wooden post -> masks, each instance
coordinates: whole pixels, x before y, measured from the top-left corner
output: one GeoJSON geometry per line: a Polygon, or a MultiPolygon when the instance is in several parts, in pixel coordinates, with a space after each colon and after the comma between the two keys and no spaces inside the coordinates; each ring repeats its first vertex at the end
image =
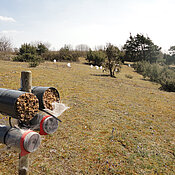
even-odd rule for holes
{"type": "MultiPolygon", "coordinates": [[[[27,92],[31,92],[32,86],[32,75],[31,71],[25,71],[21,72],[21,90],[27,92]]],[[[21,157],[19,154],[19,175],[28,175],[29,160],[27,159],[29,159],[29,155],[28,154],[26,155],[21,157]]]]}
{"type": "Polygon", "coordinates": [[[21,74],[21,91],[30,92],[31,92],[32,86],[32,75],[31,71],[22,71],[21,74]]]}

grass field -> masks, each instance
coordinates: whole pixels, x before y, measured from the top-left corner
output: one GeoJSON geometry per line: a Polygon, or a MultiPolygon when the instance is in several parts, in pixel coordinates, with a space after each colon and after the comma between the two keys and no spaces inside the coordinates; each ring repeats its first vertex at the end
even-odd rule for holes
{"type": "MultiPolygon", "coordinates": [[[[27,63],[20,63],[0,61],[0,88],[18,89],[20,86],[20,72],[24,70],[31,70],[33,78],[33,86],[52,86],[57,88],[60,93],[62,102],[68,105],[70,109],[64,112],[60,118],[62,120],[56,133],[46,136],[42,136],[42,143],[39,149],[35,152],[30,154],[30,175],[51,174],[67,175],[86,174],[94,175],[109,174],[166,174],[175,175],[175,93],[167,92],[159,90],[160,85],[144,80],[142,76],[134,72],[133,68],[123,65],[121,71],[116,78],[109,77],[107,73],[102,73],[102,70],[91,69],[90,66],[81,63],[72,63],[70,68],[66,67],[66,63],[55,63],[47,62],[42,64],[36,68],[29,68],[27,63]]],[[[9,174],[18,174],[18,153],[14,151],[2,151],[5,145],[0,145],[1,149],[0,164],[0,175],[9,174]]]]}

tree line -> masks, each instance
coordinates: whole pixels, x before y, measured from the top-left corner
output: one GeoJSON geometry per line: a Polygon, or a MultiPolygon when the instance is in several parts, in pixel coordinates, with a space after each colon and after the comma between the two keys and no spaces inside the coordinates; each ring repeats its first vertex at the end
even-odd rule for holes
{"type": "MultiPolygon", "coordinates": [[[[153,42],[149,37],[142,34],[137,34],[133,37],[131,33],[129,38],[121,49],[114,45],[109,43],[105,46],[96,47],[94,51],[85,44],[81,44],[76,46],[74,50],[71,45],[65,45],[58,51],[51,51],[48,44],[40,42],[34,43],[26,43],[22,44],[20,48],[15,50],[16,57],[12,57],[14,61],[20,61],[29,62],[31,66],[35,67],[45,60],[50,61],[56,60],[59,61],[79,61],[79,57],[85,57],[89,64],[100,66],[102,65],[104,68],[109,70],[111,77],[115,77],[115,73],[117,73],[120,69],[120,65],[126,61],[134,62],[143,61],[147,61],[150,63],[155,63],[166,64],[170,65],[171,64],[175,64],[175,46],[171,46],[168,53],[165,54],[161,52],[161,47],[157,46],[153,42]]],[[[5,37],[0,37],[0,54],[12,51],[12,46],[10,40],[5,37]]]]}
{"type": "MultiPolygon", "coordinates": [[[[25,61],[30,59],[30,55],[41,56],[44,60],[48,60],[53,61],[51,60],[55,59],[59,61],[78,61],[78,57],[83,56],[81,57],[86,57],[87,59],[88,60],[94,64],[100,65],[104,60],[105,59],[101,58],[106,56],[107,59],[107,55],[104,55],[105,51],[108,46],[108,44],[105,46],[97,46],[95,50],[94,51],[89,47],[85,44],[81,44],[76,46],[74,50],[71,45],[66,45],[62,47],[59,51],[53,51],[49,50],[49,47],[47,43],[40,42],[36,43],[29,43],[22,44],[20,48],[18,49],[13,50],[16,51],[18,55],[23,55],[19,57],[18,58],[20,62],[22,58],[24,62],[25,61]],[[20,51],[25,48],[26,48],[26,52],[25,54],[20,51]]],[[[143,34],[136,34],[136,36],[133,36],[130,34],[129,38],[121,49],[111,44],[115,49],[113,49],[113,51],[117,49],[118,50],[118,54],[115,53],[117,57],[122,55],[122,62],[127,61],[135,62],[138,61],[145,60],[150,62],[153,63],[160,60],[166,64],[175,64],[175,46],[171,46],[169,50],[169,53],[163,54],[161,51],[161,47],[157,46],[153,42],[148,36],[144,36],[143,34]]],[[[9,39],[3,36],[1,37],[0,38],[0,53],[5,52],[10,52],[14,49],[12,49],[12,45],[9,39]]]]}

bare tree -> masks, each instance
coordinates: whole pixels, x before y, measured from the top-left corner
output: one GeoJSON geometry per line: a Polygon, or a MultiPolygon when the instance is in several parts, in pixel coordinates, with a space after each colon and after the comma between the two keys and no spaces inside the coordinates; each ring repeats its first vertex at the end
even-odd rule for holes
{"type": "Polygon", "coordinates": [[[33,41],[29,43],[33,46],[36,47],[41,44],[45,45],[45,46],[49,51],[49,49],[51,46],[52,45],[48,42],[37,41],[33,41]]]}
{"type": "Polygon", "coordinates": [[[12,44],[9,38],[8,38],[4,36],[3,36],[1,37],[0,38],[0,52],[5,52],[12,51],[12,44]]]}
{"type": "Polygon", "coordinates": [[[88,51],[89,50],[89,46],[85,44],[80,44],[76,46],[75,49],[75,50],[80,51],[88,51]]]}
{"type": "Polygon", "coordinates": [[[69,49],[67,50],[73,51],[73,46],[70,44],[65,44],[64,47],[64,49],[69,49]]]}
{"type": "Polygon", "coordinates": [[[105,50],[105,46],[103,45],[98,45],[94,47],[96,48],[95,49],[96,51],[105,50]]]}

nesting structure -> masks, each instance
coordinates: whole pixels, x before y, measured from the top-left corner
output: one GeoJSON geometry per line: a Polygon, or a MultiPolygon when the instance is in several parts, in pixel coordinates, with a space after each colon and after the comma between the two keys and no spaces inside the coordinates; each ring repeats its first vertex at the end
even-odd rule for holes
{"type": "Polygon", "coordinates": [[[32,119],[34,118],[36,114],[39,110],[39,101],[35,95],[31,93],[19,91],[17,90],[10,90],[8,89],[0,88],[0,112],[11,116],[12,117],[17,119],[25,123],[27,123],[32,119]]]}
{"type": "Polygon", "coordinates": [[[53,110],[53,108],[52,103],[54,102],[58,102],[59,104],[60,100],[59,92],[57,91],[58,90],[52,87],[44,87],[36,86],[38,87],[33,87],[32,89],[32,93],[37,96],[37,97],[39,100],[39,109],[48,109],[53,110]]]}

